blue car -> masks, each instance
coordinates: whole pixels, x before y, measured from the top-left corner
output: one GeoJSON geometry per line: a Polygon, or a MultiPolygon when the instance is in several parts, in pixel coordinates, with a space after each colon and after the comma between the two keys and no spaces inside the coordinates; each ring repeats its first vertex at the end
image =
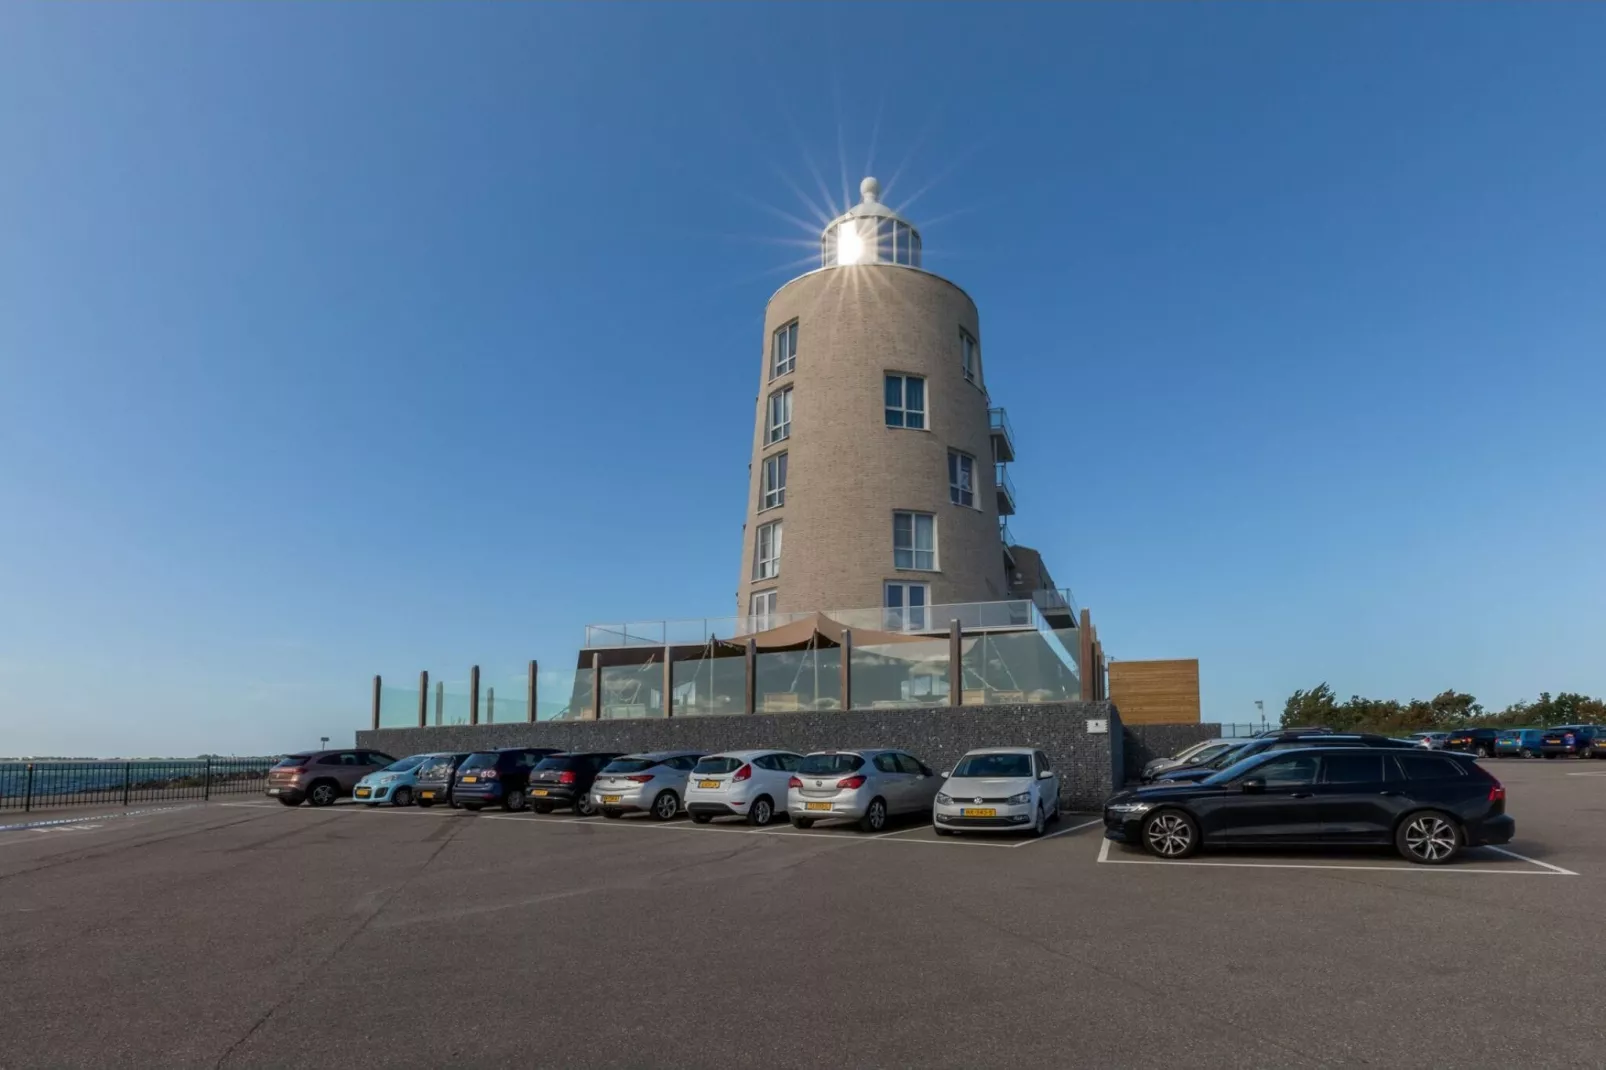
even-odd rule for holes
{"type": "Polygon", "coordinates": [[[395,806],[412,806],[417,772],[421,765],[435,755],[420,754],[404,758],[362,778],[355,787],[353,794],[355,801],[372,806],[388,803],[395,806]]]}
{"type": "Polygon", "coordinates": [[[1543,730],[1527,728],[1501,730],[1495,739],[1495,757],[1514,757],[1531,758],[1537,756],[1540,752],[1543,730]]]}

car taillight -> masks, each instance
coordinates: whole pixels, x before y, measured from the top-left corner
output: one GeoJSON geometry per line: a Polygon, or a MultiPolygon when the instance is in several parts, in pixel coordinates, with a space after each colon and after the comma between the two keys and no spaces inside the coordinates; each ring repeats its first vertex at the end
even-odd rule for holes
{"type": "Polygon", "coordinates": [[[576,782],[576,774],[572,771],[563,771],[558,778],[559,784],[572,784],[576,782]]]}
{"type": "Polygon", "coordinates": [[[1506,800],[1506,792],[1502,784],[1497,781],[1491,786],[1488,797],[1488,801],[1493,802],[1498,802],[1506,800]]]}
{"type": "Polygon", "coordinates": [[[735,782],[746,781],[752,776],[752,768],[750,764],[745,764],[740,768],[736,772],[731,779],[735,782]]]}
{"type": "Polygon", "coordinates": [[[865,775],[856,775],[837,782],[837,788],[840,790],[847,790],[856,789],[862,786],[866,781],[865,775]]]}
{"type": "Polygon", "coordinates": [[[644,774],[640,775],[634,775],[624,778],[634,783],[643,784],[648,783],[654,779],[654,776],[650,774],[644,774]]]}
{"type": "Polygon", "coordinates": [[[298,766],[294,767],[285,767],[280,769],[279,771],[286,774],[297,775],[304,773],[306,771],[306,767],[302,766],[298,766]]]}
{"type": "Polygon", "coordinates": [[[800,778],[794,776],[789,779],[789,788],[802,789],[803,787],[803,783],[800,778]]]}
{"type": "Polygon", "coordinates": [[[489,768],[479,772],[479,775],[484,779],[496,779],[499,775],[497,770],[493,768],[489,768]]]}

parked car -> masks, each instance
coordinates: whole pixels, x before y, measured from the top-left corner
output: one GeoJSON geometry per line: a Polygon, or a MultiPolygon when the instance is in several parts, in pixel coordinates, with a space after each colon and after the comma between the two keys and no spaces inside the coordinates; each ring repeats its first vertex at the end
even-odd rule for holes
{"type": "Polygon", "coordinates": [[[1246,740],[1240,739],[1216,738],[1198,742],[1172,756],[1153,759],[1145,764],[1141,772],[1141,778],[1146,781],[1153,779],[1159,774],[1174,768],[1185,766],[1199,765],[1212,759],[1227,751],[1243,744],[1246,740]]]}
{"type": "Polygon", "coordinates": [[[1533,758],[1540,752],[1544,732],[1540,729],[1508,729],[1500,732],[1495,739],[1495,756],[1500,757],[1510,757],[1533,758]]]}
{"type": "Polygon", "coordinates": [[[353,794],[356,801],[372,806],[388,803],[395,806],[408,806],[412,804],[416,774],[422,764],[437,756],[429,754],[419,754],[404,758],[375,772],[369,773],[357,782],[353,794]]]}
{"type": "Polygon", "coordinates": [[[1569,725],[1546,728],[1541,737],[1540,751],[1547,760],[1566,755],[1574,755],[1584,758],[1591,758],[1606,752],[1606,735],[1600,727],[1587,725],[1569,725]]]}
{"type": "Polygon", "coordinates": [[[414,795],[416,805],[426,808],[439,803],[451,803],[453,798],[453,787],[457,768],[471,755],[469,751],[434,755],[420,766],[415,776],[414,795]]]}
{"type": "Polygon", "coordinates": [[[766,826],[779,814],[784,816],[787,812],[789,779],[801,768],[803,758],[794,752],[771,750],[740,750],[704,756],[692,770],[686,787],[685,806],[695,823],[706,823],[719,816],[739,816],[756,826],[766,826]]]}
{"type": "Polygon", "coordinates": [[[1287,732],[1275,737],[1258,737],[1245,742],[1243,746],[1223,753],[1216,758],[1199,766],[1178,768],[1158,774],[1157,782],[1200,782],[1243,759],[1271,750],[1283,750],[1304,747],[1349,747],[1360,746],[1410,749],[1416,746],[1408,741],[1391,739],[1383,736],[1363,733],[1345,734],[1326,732],[1311,733],[1287,732]]]}
{"type": "Polygon", "coordinates": [[[356,785],[364,776],[394,763],[397,759],[378,751],[363,749],[344,749],[307,752],[287,755],[270,768],[267,778],[266,794],[277,799],[284,805],[294,807],[305,801],[316,807],[330,806],[339,798],[351,796],[356,785]]]}
{"type": "Polygon", "coordinates": [[[1203,847],[1237,845],[1335,846],[1391,843],[1408,861],[1425,864],[1448,863],[1463,847],[1510,842],[1515,824],[1505,812],[1505,789],[1470,756],[1454,753],[1423,753],[1415,748],[1307,747],[1254,755],[1197,784],[1162,784],[1117,792],[1104,805],[1106,838],[1138,845],[1165,859],[1185,859],[1203,847]]]}
{"type": "Polygon", "coordinates": [[[967,752],[951,771],[943,772],[944,781],[934,797],[932,812],[934,829],[940,835],[951,835],[958,831],[1028,831],[1039,837],[1044,834],[1048,823],[1059,818],[1060,781],[1044,751],[1027,748],[986,748],[967,752]]]}
{"type": "Polygon", "coordinates": [[[794,826],[807,830],[819,819],[842,818],[855,820],[863,832],[880,831],[892,815],[929,812],[941,782],[931,769],[917,758],[901,751],[874,749],[870,750],[814,752],[806,756],[797,774],[790,778],[787,807],[794,826]]]}
{"type": "Polygon", "coordinates": [[[507,812],[525,809],[530,772],[544,757],[557,752],[557,748],[503,748],[495,750],[473,752],[458,766],[452,787],[452,805],[476,812],[489,805],[498,804],[507,812]]]}
{"type": "Polygon", "coordinates": [[[1425,749],[1443,749],[1445,742],[1451,733],[1439,731],[1426,731],[1422,732],[1411,733],[1407,738],[1412,743],[1425,749]]]}
{"type": "Polygon", "coordinates": [[[1496,740],[1499,734],[1498,730],[1491,728],[1471,728],[1455,730],[1449,733],[1444,740],[1442,749],[1474,754],[1478,757],[1488,757],[1494,754],[1496,740]]]}
{"type": "Polygon", "coordinates": [[[619,756],[618,752],[560,752],[546,756],[534,768],[528,782],[527,793],[531,809],[538,814],[546,814],[557,808],[572,808],[578,816],[592,816],[597,812],[592,803],[590,792],[598,772],[611,761],[619,756]]]}
{"type": "Polygon", "coordinates": [[[609,763],[599,772],[592,789],[592,802],[606,818],[620,818],[624,813],[649,812],[655,820],[666,821],[673,819],[682,810],[688,776],[704,753],[699,751],[666,751],[620,756],[609,763]]]}

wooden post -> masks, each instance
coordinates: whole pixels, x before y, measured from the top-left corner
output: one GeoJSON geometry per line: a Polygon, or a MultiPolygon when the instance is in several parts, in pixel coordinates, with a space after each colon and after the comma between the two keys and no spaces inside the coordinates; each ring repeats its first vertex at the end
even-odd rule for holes
{"type": "Polygon", "coordinates": [[[480,672],[479,667],[476,665],[471,667],[470,682],[470,725],[479,725],[479,694],[480,672]]]}
{"type": "Polygon", "coordinates": [[[494,686],[487,688],[486,714],[485,723],[490,724],[495,723],[494,718],[494,686]]]}
{"type": "Polygon", "coordinates": [[[960,707],[963,703],[962,635],[960,621],[951,618],[949,632],[949,656],[950,702],[951,707],[960,707]]]}
{"type": "Polygon", "coordinates": [[[440,727],[443,723],[444,699],[444,681],[438,681],[435,686],[435,725],[440,727]]]}
{"type": "Polygon", "coordinates": [[[745,680],[744,697],[745,713],[752,714],[756,712],[756,661],[757,655],[756,640],[751,637],[746,640],[745,657],[745,680]]]}
{"type": "Polygon", "coordinates": [[[666,644],[663,648],[663,685],[662,708],[663,715],[666,719],[672,717],[672,647],[666,644]]]}
{"type": "Polygon", "coordinates": [[[1086,607],[1080,611],[1079,629],[1078,671],[1080,692],[1079,697],[1082,701],[1089,701],[1093,699],[1092,689],[1093,656],[1091,613],[1086,607]]]}
{"type": "Polygon", "coordinates": [[[527,723],[535,723],[538,719],[538,664],[537,660],[530,660],[528,667],[527,694],[527,723]]]}
{"type": "Polygon", "coordinates": [[[851,629],[844,628],[842,632],[840,674],[841,678],[842,710],[852,709],[852,699],[851,684],[852,678],[851,667],[853,643],[851,629]]]}
{"type": "Polygon", "coordinates": [[[380,715],[382,682],[380,674],[373,677],[371,724],[373,730],[378,730],[380,726],[380,715]]]}
{"type": "Polygon", "coordinates": [[[595,721],[600,721],[602,717],[602,690],[600,656],[600,652],[594,652],[592,658],[592,706],[589,719],[595,721]]]}
{"type": "Polygon", "coordinates": [[[420,672],[419,696],[418,705],[418,727],[422,728],[427,726],[428,708],[429,673],[425,670],[420,672]]]}

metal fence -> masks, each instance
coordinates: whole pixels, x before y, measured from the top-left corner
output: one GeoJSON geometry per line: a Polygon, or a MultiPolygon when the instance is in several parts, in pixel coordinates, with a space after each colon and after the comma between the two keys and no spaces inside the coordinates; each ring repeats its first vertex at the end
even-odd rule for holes
{"type": "Polygon", "coordinates": [[[116,805],[190,799],[204,800],[220,794],[242,794],[261,791],[267,772],[277,757],[187,759],[183,760],[148,760],[0,763],[0,810],[29,810],[79,805],[116,805]]]}
{"type": "Polygon", "coordinates": [[[1251,738],[1263,732],[1276,728],[1275,724],[1261,723],[1235,724],[1221,723],[1220,728],[1222,738],[1251,738]]]}

